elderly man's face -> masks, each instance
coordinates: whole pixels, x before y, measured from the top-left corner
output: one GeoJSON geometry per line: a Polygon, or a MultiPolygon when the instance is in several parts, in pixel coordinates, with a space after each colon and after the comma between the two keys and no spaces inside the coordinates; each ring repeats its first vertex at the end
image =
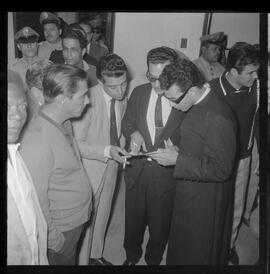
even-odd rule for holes
{"type": "Polygon", "coordinates": [[[18,139],[22,128],[26,120],[27,112],[27,102],[25,92],[16,85],[12,83],[8,85],[8,143],[10,144],[15,143],[18,139]]]}

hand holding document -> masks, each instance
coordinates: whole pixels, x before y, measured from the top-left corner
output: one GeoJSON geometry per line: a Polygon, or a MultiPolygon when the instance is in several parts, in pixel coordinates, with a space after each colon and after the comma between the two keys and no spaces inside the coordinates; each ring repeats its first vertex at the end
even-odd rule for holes
{"type": "Polygon", "coordinates": [[[174,146],[170,140],[164,141],[165,145],[165,149],[163,149],[161,148],[156,151],[148,153],[147,153],[149,157],[158,162],[160,165],[167,166],[175,165],[178,155],[178,151],[179,151],[178,147],[174,146]]]}

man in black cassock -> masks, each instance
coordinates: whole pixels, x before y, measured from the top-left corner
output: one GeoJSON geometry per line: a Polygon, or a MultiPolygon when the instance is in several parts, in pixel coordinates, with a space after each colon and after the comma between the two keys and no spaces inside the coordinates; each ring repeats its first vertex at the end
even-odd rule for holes
{"type": "Polygon", "coordinates": [[[233,180],[233,174],[235,167],[236,141],[237,127],[235,118],[229,107],[221,100],[204,80],[201,74],[191,61],[181,59],[177,63],[166,65],[160,77],[160,83],[166,97],[175,103],[174,107],[186,113],[180,128],[180,139],[177,147],[173,146],[158,150],[156,154],[152,153],[152,159],[156,160],[160,165],[166,166],[175,165],[174,174],[177,182],[172,220],[169,238],[166,264],[171,265],[223,265],[227,264],[232,221],[234,189],[233,180]]]}

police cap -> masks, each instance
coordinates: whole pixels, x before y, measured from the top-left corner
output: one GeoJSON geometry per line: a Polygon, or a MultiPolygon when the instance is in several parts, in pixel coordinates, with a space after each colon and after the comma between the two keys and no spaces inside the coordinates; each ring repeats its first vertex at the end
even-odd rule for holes
{"type": "Polygon", "coordinates": [[[53,13],[47,12],[42,12],[40,15],[39,21],[41,25],[43,25],[49,23],[54,23],[58,25],[59,26],[61,26],[61,22],[59,18],[55,15],[53,13]]]}
{"type": "Polygon", "coordinates": [[[40,35],[34,30],[30,27],[28,26],[26,26],[23,28],[15,34],[14,38],[17,43],[30,43],[37,42],[39,38],[40,35]]]}
{"type": "Polygon", "coordinates": [[[201,42],[206,42],[215,44],[219,44],[223,42],[225,38],[224,32],[216,32],[216,33],[204,35],[200,38],[201,42]]]}

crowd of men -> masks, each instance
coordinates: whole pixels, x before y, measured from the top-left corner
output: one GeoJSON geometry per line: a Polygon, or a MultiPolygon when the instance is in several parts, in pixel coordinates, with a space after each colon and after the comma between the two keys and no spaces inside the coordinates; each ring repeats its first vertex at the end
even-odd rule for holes
{"type": "Polygon", "coordinates": [[[32,27],[25,26],[15,34],[15,43],[23,55],[8,69],[8,222],[7,261],[9,265],[113,265],[102,256],[117,181],[124,174],[125,188],[125,232],[123,246],[127,255],[123,265],[137,265],[142,256],[142,245],[146,228],[150,231],[145,253],[146,265],[160,265],[167,245],[166,265],[217,265],[240,264],[235,244],[243,219],[249,181],[252,151],[257,130],[259,99],[259,49],[245,42],[236,42],[228,51],[226,63],[221,58],[226,48],[226,35],[222,32],[201,36],[201,56],[192,62],[189,58],[166,46],[150,49],[146,56],[147,72],[142,84],[133,85],[132,91],[128,95],[129,73],[123,57],[109,51],[103,42],[97,42],[100,31],[98,19],[71,24],[62,29],[60,19],[53,13],[41,12],[40,22],[43,26],[45,41],[38,43],[39,35],[32,27]]]}

